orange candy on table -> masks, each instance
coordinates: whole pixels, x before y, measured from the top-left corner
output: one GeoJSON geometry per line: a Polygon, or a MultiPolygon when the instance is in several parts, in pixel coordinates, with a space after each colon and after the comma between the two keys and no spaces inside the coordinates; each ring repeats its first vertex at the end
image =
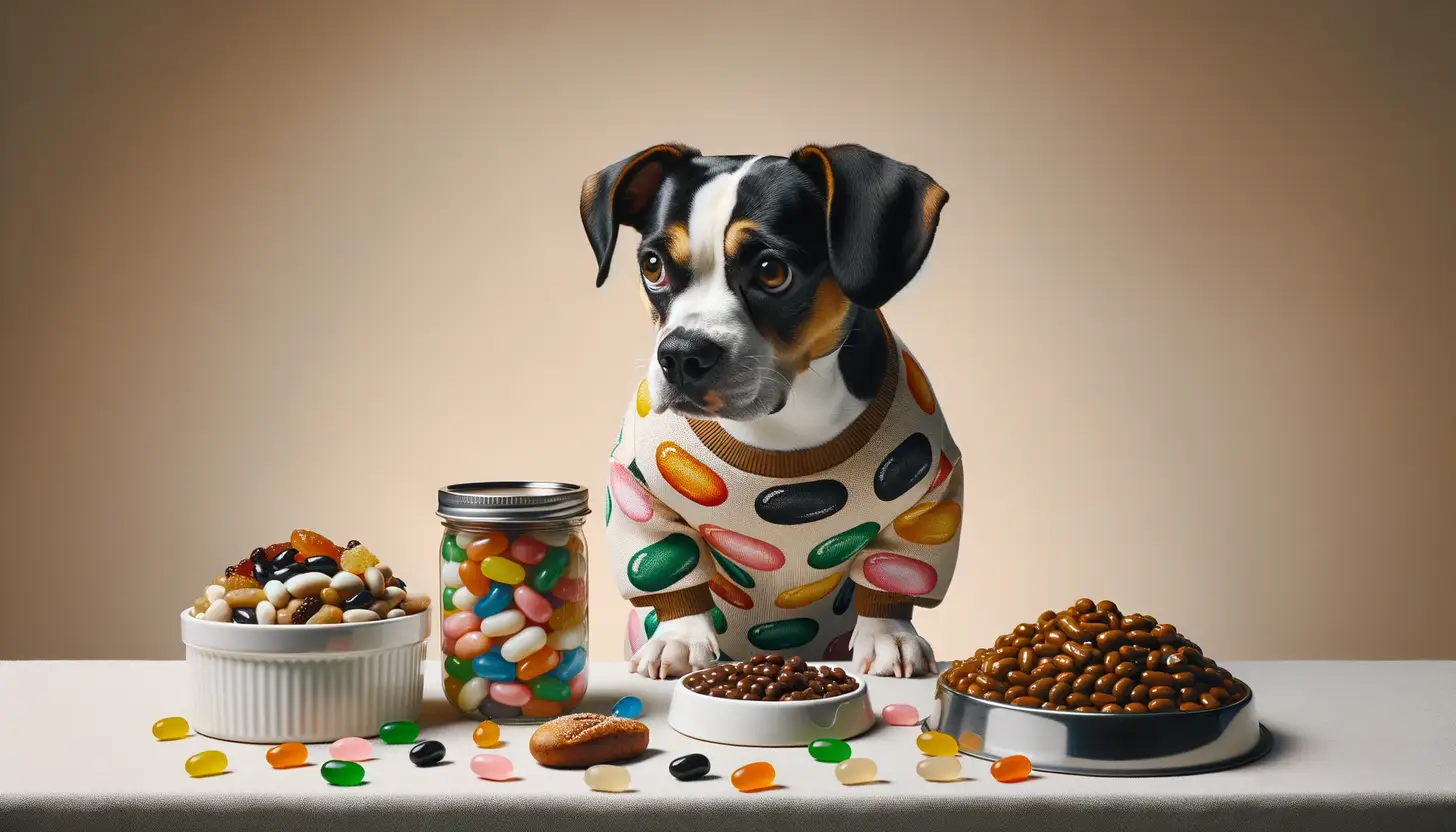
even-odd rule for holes
{"type": "Polygon", "coordinates": [[[268,749],[266,753],[266,759],[270,766],[276,769],[291,768],[304,765],[308,759],[308,748],[299,742],[288,742],[268,749]]]}
{"type": "Polygon", "coordinates": [[[467,560],[459,564],[458,569],[459,575],[466,588],[477,598],[485,596],[491,585],[491,581],[480,571],[478,562],[467,560]]]}
{"type": "Polygon", "coordinates": [[[742,792],[757,791],[771,787],[774,783],[776,772],[772,765],[766,762],[754,762],[737,769],[731,776],[731,784],[738,790],[742,792]]]}
{"type": "Polygon", "coordinates": [[[1003,758],[993,763],[990,770],[992,775],[998,782],[1009,783],[1024,780],[1032,773],[1032,767],[1028,758],[1022,755],[1015,755],[1003,758]]]}
{"type": "Polygon", "coordinates": [[[491,531],[482,533],[480,537],[466,547],[467,558],[471,561],[479,562],[487,557],[498,556],[504,553],[510,544],[507,536],[501,532],[491,531]]]}
{"type": "Polygon", "coordinates": [[[540,676],[556,668],[560,662],[560,653],[549,646],[545,646],[519,663],[516,668],[518,681],[527,681],[540,676]]]}
{"type": "Polygon", "coordinates": [[[326,537],[316,532],[309,530],[294,530],[290,538],[290,545],[299,552],[295,559],[300,563],[308,557],[323,555],[338,560],[343,550],[326,537]]]}

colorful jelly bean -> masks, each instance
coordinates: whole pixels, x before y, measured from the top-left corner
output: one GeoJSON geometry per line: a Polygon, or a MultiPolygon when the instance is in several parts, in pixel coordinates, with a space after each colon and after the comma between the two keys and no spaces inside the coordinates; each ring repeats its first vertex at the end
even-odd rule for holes
{"type": "Polygon", "coordinates": [[[436,765],[442,761],[446,754],[446,748],[442,742],[435,740],[428,740],[419,743],[412,747],[409,753],[409,759],[411,763],[419,767],[428,767],[436,765]]]}
{"type": "Polygon", "coordinates": [[[548,646],[544,646],[517,664],[517,678],[521,681],[529,681],[556,668],[560,664],[561,654],[548,646]]]}
{"type": "Polygon", "coordinates": [[[584,775],[584,780],[589,789],[594,791],[615,793],[624,792],[630,788],[631,780],[630,772],[624,767],[613,765],[596,765],[587,769],[584,775]]]}
{"type": "Polygon", "coordinates": [[[961,779],[962,764],[958,757],[950,756],[932,756],[918,762],[916,766],[916,773],[923,779],[934,782],[949,782],[961,779]]]}
{"type": "Polygon", "coordinates": [[[532,569],[528,576],[528,582],[532,588],[542,593],[550,593],[564,574],[570,562],[571,557],[565,548],[552,548],[547,550],[542,562],[532,569]]]}
{"type": "Polygon", "coordinates": [[[539,563],[547,550],[547,545],[529,534],[522,534],[511,543],[508,552],[508,557],[517,563],[524,565],[533,565],[539,563]]]}
{"type": "Polygon", "coordinates": [[[571,650],[559,653],[560,659],[556,667],[550,671],[551,675],[563,681],[568,682],[585,668],[587,663],[587,654],[584,648],[578,647],[571,650]]]}
{"type": "Polygon", "coordinates": [[[442,678],[442,687],[447,701],[456,702],[463,688],[464,683],[453,677],[447,675],[442,678]]]}
{"type": "Polygon", "coordinates": [[[937,571],[930,565],[902,555],[888,552],[877,552],[864,559],[862,570],[865,578],[871,585],[885,592],[908,595],[922,595],[933,590],[938,580],[937,571]]]}
{"type": "Polygon", "coordinates": [[[478,631],[472,631],[461,636],[454,644],[453,649],[445,651],[464,661],[470,661],[489,650],[491,645],[491,639],[478,631]]]}
{"type": "Polygon", "coordinates": [[[466,552],[458,544],[455,535],[451,534],[446,534],[443,538],[441,546],[441,557],[446,561],[458,563],[467,559],[466,552]]]}
{"type": "Polygon", "coordinates": [[[894,531],[907,541],[924,545],[939,545],[952,540],[959,529],[962,515],[961,505],[956,501],[921,502],[896,518],[893,523],[894,531]]]}
{"type": "Polygon", "coordinates": [[[321,775],[326,782],[336,786],[351,787],[360,785],[364,782],[365,768],[357,762],[340,760],[335,759],[325,762],[321,768],[321,775]]]}
{"type": "Polygon", "coordinates": [[[947,734],[935,731],[925,731],[918,736],[916,740],[917,748],[924,754],[931,756],[955,756],[959,751],[959,747],[955,738],[947,734]]]}
{"type": "Polygon", "coordinates": [[[583,623],[586,617],[586,604],[579,602],[568,602],[554,612],[548,622],[548,627],[554,631],[567,630],[583,623]]]}
{"type": "Polygon", "coordinates": [[[879,524],[872,522],[866,522],[839,533],[817,544],[810,552],[807,558],[808,566],[817,569],[830,569],[849,560],[873,540],[880,530],[879,524]]]}
{"type": "Polygon", "coordinates": [[[308,763],[308,750],[306,746],[297,742],[288,742],[269,748],[265,754],[265,759],[273,769],[282,769],[298,767],[308,763]]]}
{"type": "Polygon", "coordinates": [[[461,587],[453,590],[452,597],[452,603],[458,611],[472,611],[481,598],[465,587],[461,587]]]}
{"type": "Polygon", "coordinates": [[[441,591],[442,605],[445,611],[450,612],[456,611],[456,607],[453,602],[453,598],[455,590],[445,586],[441,591]]]}
{"type": "Polygon", "coordinates": [[[611,712],[614,717],[629,719],[638,719],[641,715],[643,711],[643,704],[639,697],[632,696],[626,696],[618,700],[614,705],[611,712]]]}
{"type": "Polygon", "coordinates": [[[443,635],[458,639],[462,635],[479,629],[481,619],[472,612],[462,610],[446,617],[441,627],[443,635]]]}
{"type": "Polygon", "coordinates": [[[835,768],[836,779],[843,785],[855,785],[871,782],[877,779],[878,775],[877,765],[871,758],[851,758],[838,763],[835,768]]]}
{"type": "Polygon", "coordinates": [[[1013,755],[996,761],[991,766],[990,770],[992,775],[998,782],[1007,783],[1016,782],[1027,779],[1032,774],[1032,766],[1028,757],[1021,755],[1013,755]]]}
{"type": "Polygon", "coordinates": [[[441,580],[442,586],[446,586],[452,588],[459,588],[465,585],[460,574],[460,565],[455,562],[447,562],[441,566],[441,580]]]}
{"type": "Polygon", "coordinates": [[[492,682],[514,682],[517,677],[517,668],[515,663],[507,661],[501,656],[499,648],[492,647],[489,651],[474,658],[471,663],[471,668],[475,674],[492,682]]]}
{"type": "Polygon", "coordinates": [[[190,726],[185,718],[175,716],[161,719],[154,723],[152,727],[152,733],[157,740],[168,741],[179,739],[188,736],[190,732],[190,726]]]}
{"type": "Polygon", "coordinates": [[[708,466],[671,441],[659,444],[656,454],[657,469],[666,483],[685,497],[701,505],[711,507],[721,505],[728,498],[728,490],[722,478],[708,466]]]}
{"type": "Polygon", "coordinates": [[[447,674],[463,683],[468,681],[476,675],[472,670],[472,663],[464,661],[452,655],[444,659],[443,666],[447,674]]]}
{"type": "Polygon", "coordinates": [[[832,738],[820,738],[811,742],[808,747],[809,754],[816,760],[821,762],[838,763],[848,760],[852,754],[849,744],[843,740],[832,738]]]}
{"type": "Polygon", "coordinates": [[[520,610],[510,609],[482,619],[479,629],[482,633],[493,638],[512,636],[522,630],[526,624],[525,616],[520,610]]]}
{"type": "Polygon", "coordinates": [[[585,627],[578,625],[569,628],[551,631],[548,636],[548,646],[563,652],[581,647],[585,643],[586,637],[585,627]]]}
{"type": "Polygon", "coordinates": [[[490,683],[487,679],[478,677],[470,680],[463,685],[456,699],[456,703],[461,710],[467,712],[476,710],[487,697],[490,683]]]}
{"type": "Polygon", "coordinates": [[[674,759],[669,765],[669,772],[671,776],[680,781],[690,781],[700,779],[708,774],[712,768],[709,758],[699,752],[674,759]]]}
{"type": "Polygon", "coordinates": [[[848,500],[848,491],[844,484],[834,480],[820,480],[811,482],[777,485],[764,490],[755,500],[755,509],[759,517],[765,521],[777,525],[797,525],[821,520],[833,515],[843,508],[848,500]]]}
{"type": "Polygon", "coordinates": [[[480,563],[480,570],[484,576],[495,582],[512,586],[519,584],[524,580],[526,575],[524,567],[513,561],[501,556],[485,557],[480,563]]]}
{"type": "Polygon", "coordinates": [[[583,601],[587,596],[587,585],[584,579],[562,577],[551,591],[554,596],[564,601],[583,601]]]}
{"type": "Polygon", "coordinates": [[[807,584],[791,588],[780,593],[777,597],[775,603],[777,607],[784,609],[796,609],[808,606],[828,596],[838,585],[843,578],[843,574],[833,574],[807,584]]]}
{"type": "Polygon", "coordinates": [[[490,580],[481,573],[477,563],[472,561],[466,561],[457,565],[457,572],[463,586],[470,590],[471,594],[478,598],[484,596],[491,586],[490,580]]]}
{"type": "Polygon", "coordinates": [[[503,705],[520,708],[533,698],[533,690],[525,684],[517,682],[491,684],[489,695],[490,699],[503,705]]]}
{"type": "Polygon", "coordinates": [[[332,759],[344,761],[359,762],[370,759],[373,755],[372,746],[369,740],[358,737],[346,737],[332,743],[330,747],[330,755],[332,759]]]}
{"type": "Polygon", "coordinates": [[[621,464],[611,461],[609,472],[609,486],[612,500],[624,515],[638,523],[645,523],[654,517],[653,499],[639,481],[621,464]]]}
{"type": "Polygon", "coordinates": [[[220,774],[226,770],[228,765],[228,758],[223,752],[215,750],[206,750],[188,758],[185,764],[185,770],[190,777],[206,777],[220,774]]]}
{"type": "Polygon", "coordinates": [[[473,612],[479,619],[485,619],[509,609],[513,601],[514,586],[506,584],[493,584],[487,592],[474,606],[473,612]]]}
{"type": "Polygon", "coordinates": [[[527,683],[529,687],[533,697],[553,702],[565,702],[571,697],[571,691],[567,683],[548,675],[535,677],[527,683]]]}
{"type": "Polygon", "coordinates": [[[475,745],[482,748],[492,748],[500,742],[500,728],[494,721],[486,720],[478,724],[474,730],[472,736],[475,745]]]}
{"type": "Polygon", "coordinates": [[[477,563],[488,557],[503,555],[509,547],[509,539],[505,534],[497,531],[480,532],[478,537],[466,547],[466,553],[469,560],[477,563]]]}
{"type": "Polygon", "coordinates": [[[515,662],[520,662],[546,646],[547,638],[546,631],[538,625],[524,628],[504,642],[501,649],[501,656],[508,661],[515,662]]]}
{"type": "Polygon", "coordinates": [[[735,789],[741,792],[750,792],[762,790],[773,786],[776,774],[774,767],[769,763],[760,761],[748,764],[734,771],[731,777],[731,782],[735,789]]]}
{"type": "Polygon", "coordinates": [[[913,726],[919,724],[919,715],[917,710],[911,705],[900,703],[884,706],[882,713],[882,719],[887,725],[902,726],[913,726]]]}
{"type": "Polygon", "coordinates": [[[538,624],[548,621],[553,611],[551,604],[536,590],[530,586],[523,584],[515,587],[513,593],[513,599],[517,607],[526,618],[538,624]]]}
{"type": "Polygon", "coordinates": [[[746,567],[761,571],[773,571],[782,568],[786,561],[783,551],[770,543],[711,524],[703,524],[699,530],[708,544],[725,557],[746,567]]]}
{"type": "Polygon", "coordinates": [[[927,414],[934,414],[936,405],[934,395],[925,373],[916,360],[907,350],[902,350],[906,372],[906,381],[907,387],[918,406],[927,414]]]}
{"type": "Polygon", "coordinates": [[[685,534],[673,533],[641,549],[630,558],[627,568],[628,579],[633,586],[645,592],[661,592],[688,575],[697,567],[701,555],[699,543],[685,534]]]}
{"type": "Polygon", "coordinates": [[[470,767],[472,771],[478,778],[493,781],[504,781],[513,778],[513,765],[509,759],[500,755],[492,754],[477,754],[470,760],[470,767]]]}
{"type": "Polygon", "coordinates": [[[917,432],[909,436],[899,445],[888,453],[877,467],[873,477],[873,485],[876,496],[883,502],[891,502],[903,496],[928,475],[934,460],[930,440],[922,433],[917,432]]]}
{"type": "Polygon", "coordinates": [[[765,622],[749,628],[747,635],[749,642],[759,649],[768,651],[789,649],[801,646],[810,642],[817,636],[819,629],[819,622],[812,618],[796,618],[765,622]]]}

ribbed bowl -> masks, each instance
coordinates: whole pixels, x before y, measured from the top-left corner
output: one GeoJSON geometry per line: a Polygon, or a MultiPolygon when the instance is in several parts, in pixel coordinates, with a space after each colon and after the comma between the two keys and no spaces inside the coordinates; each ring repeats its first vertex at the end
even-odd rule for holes
{"type": "Polygon", "coordinates": [[[367,623],[304,626],[264,626],[204,621],[182,611],[181,635],[186,648],[186,671],[190,708],[186,716],[197,733],[222,740],[253,743],[328,742],[347,736],[373,737],[384,722],[419,719],[424,683],[421,667],[432,620],[428,612],[367,623]]]}

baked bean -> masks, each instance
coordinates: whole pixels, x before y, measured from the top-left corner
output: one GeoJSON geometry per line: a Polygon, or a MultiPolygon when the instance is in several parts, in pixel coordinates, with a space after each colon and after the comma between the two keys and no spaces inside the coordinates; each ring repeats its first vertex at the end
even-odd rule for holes
{"type": "Polygon", "coordinates": [[[1057,706],[1050,702],[1041,702],[1040,700],[1036,700],[1040,703],[1039,707],[1043,710],[1056,710],[1057,706]]]}
{"type": "Polygon", "coordinates": [[[995,691],[987,691],[982,698],[987,701],[1002,701],[1003,697],[1002,693],[995,691]]]}
{"type": "Polygon", "coordinates": [[[1094,690],[1101,693],[1110,693],[1118,679],[1115,675],[1110,673],[1100,676],[1094,684],[1094,690]]]}
{"type": "Polygon", "coordinates": [[[1114,669],[1114,674],[1121,679],[1129,677],[1136,673],[1138,668],[1132,662],[1124,661],[1118,664],[1114,669]]]}
{"type": "Polygon", "coordinates": [[[1099,709],[1095,707],[1087,706],[1074,708],[1074,710],[1078,712],[1083,712],[1096,713],[1099,709]]]}
{"type": "Polygon", "coordinates": [[[1101,708],[1101,713],[1120,713],[1124,711],[1123,706],[1115,703],[1110,703],[1101,708]]]}
{"type": "Polygon", "coordinates": [[[1019,666],[1015,658],[1008,657],[1000,659],[994,662],[991,667],[991,675],[997,678],[1004,679],[1009,672],[1019,666]]]}
{"type": "Polygon", "coordinates": [[[996,649],[993,654],[996,659],[1008,658],[1017,656],[1019,652],[1019,648],[1008,645],[996,649]]]}
{"type": "Polygon", "coordinates": [[[1054,684],[1047,694],[1048,701],[1058,705],[1063,705],[1072,691],[1072,686],[1064,682],[1059,682],[1054,684]]]}
{"type": "Polygon", "coordinates": [[[1096,605],[1091,599],[1085,598],[1079,598],[1073,605],[1073,609],[1079,614],[1086,614],[1096,611],[1096,605]]]}
{"type": "Polygon", "coordinates": [[[1099,693],[1094,693],[1089,697],[1092,704],[1099,707],[1115,703],[1117,698],[1112,695],[1107,693],[1099,693]]]}
{"type": "Polygon", "coordinates": [[[1066,696],[1065,704],[1074,708],[1078,708],[1091,705],[1091,700],[1089,696],[1079,692],[1075,692],[1066,696]]]}
{"type": "Polygon", "coordinates": [[[1163,651],[1156,649],[1152,649],[1144,658],[1143,663],[1146,669],[1151,670],[1157,670],[1163,662],[1163,651]]]}
{"type": "Polygon", "coordinates": [[[1137,630],[1126,631],[1126,638],[1128,642],[1150,648],[1155,647],[1159,644],[1159,640],[1146,630],[1137,629],[1137,630]]]}
{"type": "Polygon", "coordinates": [[[1109,600],[1101,600],[1096,605],[1096,610],[1100,612],[1107,612],[1116,614],[1118,610],[1117,605],[1109,600]]]}
{"type": "Polygon", "coordinates": [[[1018,660],[1022,673],[1029,673],[1036,665],[1036,653],[1029,647],[1022,647],[1018,654],[1018,660]]]}
{"type": "Polygon", "coordinates": [[[1125,703],[1130,701],[1131,697],[1131,692],[1135,686],[1134,680],[1124,677],[1118,679],[1111,691],[1119,703],[1125,703]]]}
{"type": "Polygon", "coordinates": [[[1148,713],[1148,707],[1143,703],[1134,701],[1124,705],[1124,710],[1129,713],[1148,713]]]}
{"type": "Polygon", "coordinates": [[[1158,713],[1177,710],[1177,706],[1172,699],[1162,698],[1156,699],[1152,699],[1147,703],[1147,707],[1150,712],[1158,713]]]}
{"type": "Polygon", "coordinates": [[[1173,675],[1168,673],[1156,671],[1144,671],[1140,677],[1140,681],[1146,684],[1153,685],[1165,685],[1170,686],[1174,685],[1176,681],[1173,675]]]}
{"type": "Polygon", "coordinates": [[[1048,622],[1054,620],[1057,614],[1051,610],[1046,610],[1038,616],[1038,625],[1044,625],[1048,622]]]}
{"type": "Polygon", "coordinates": [[[1044,702],[1036,697],[1028,696],[1021,696],[1010,701],[1010,704],[1021,707],[1039,708],[1044,702]]]}
{"type": "Polygon", "coordinates": [[[1135,703],[1141,703],[1146,702],[1149,698],[1149,686],[1143,684],[1139,684],[1134,687],[1130,693],[1130,700],[1135,703]]]}
{"type": "Polygon", "coordinates": [[[1044,678],[1057,675],[1061,670],[1056,664],[1048,662],[1048,663],[1038,665],[1029,675],[1034,679],[1044,678]]]}
{"type": "Polygon", "coordinates": [[[1018,650],[1023,647],[1028,646],[1032,643],[1030,638],[1022,637],[1017,637],[1012,640],[1010,646],[1018,650]]]}
{"type": "Polygon", "coordinates": [[[1120,653],[1114,651],[1104,655],[1103,660],[1103,664],[1109,673],[1116,670],[1117,665],[1121,663],[1121,658],[1120,653]]]}
{"type": "Polygon", "coordinates": [[[1059,629],[1071,640],[1076,640],[1083,636],[1084,632],[1076,621],[1070,615],[1064,614],[1056,618],[1056,623],[1059,629]]]}
{"type": "Polygon", "coordinates": [[[1187,687],[1179,690],[1179,701],[1182,703],[1196,702],[1200,693],[1195,688],[1187,687]]]}
{"type": "Polygon", "coordinates": [[[1077,677],[1072,684],[1074,691],[1083,694],[1090,693],[1093,689],[1096,677],[1084,674],[1077,677]]]}
{"type": "Polygon", "coordinates": [[[1077,675],[1073,672],[1064,672],[1057,674],[1054,678],[1055,683],[1064,683],[1070,685],[1077,675]]]}
{"type": "Polygon", "coordinates": [[[1031,648],[1035,655],[1042,658],[1054,656],[1060,653],[1060,649],[1059,645],[1045,640],[1043,643],[1036,644],[1031,648]]]}
{"type": "Polygon", "coordinates": [[[1159,624],[1150,632],[1161,644],[1174,644],[1176,641],[1176,630],[1172,625],[1166,624],[1159,624]]]}
{"type": "Polygon", "coordinates": [[[1024,686],[1013,686],[1007,688],[1004,694],[1006,701],[1010,702],[1017,698],[1027,695],[1027,688],[1024,686]]]}
{"type": "Polygon", "coordinates": [[[1176,684],[1180,686],[1188,686],[1194,684],[1197,680],[1194,673],[1186,671],[1172,674],[1176,684]]]}
{"type": "Polygon", "coordinates": [[[1026,623],[1022,623],[1017,626],[1013,632],[1015,636],[1029,638],[1035,636],[1037,631],[1036,625],[1026,623]]]}
{"type": "MultiPolygon", "coordinates": [[[[1063,654],[1052,657],[1051,662],[1059,671],[1074,671],[1077,667],[1077,658],[1083,657],[1075,657],[1065,652],[1063,654]]],[[[1075,642],[1067,642],[1064,646],[1064,650],[1086,650],[1083,646],[1075,642]]]]}
{"type": "Polygon", "coordinates": [[[1036,697],[1045,700],[1048,698],[1048,693],[1052,687],[1056,684],[1053,679],[1047,678],[1043,678],[1032,683],[1027,689],[1028,695],[1036,697]]]}
{"type": "Polygon", "coordinates": [[[1153,686],[1148,689],[1148,697],[1150,700],[1163,699],[1171,699],[1176,696],[1176,692],[1172,687],[1164,685],[1153,686]]]}
{"type": "Polygon", "coordinates": [[[1014,670],[1007,674],[1006,681],[1012,685],[1029,686],[1036,680],[1029,674],[1014,670]]]}
{"type": "Polygon", "coordinates": [[[1222,706],[1219,698],[1211,691],[1199,695],[1199,703],[1208,709],[1216,708],[1222,706]]]}
{"type": "Polygon", "coordinates": [[[1096,640],[1097,646],[1104,651],[1110,650],[1119,647],[1126,642],[1126,633],[1118,629],[1110,629],[1097,635],[1096,640]]]}
{"type": "Polygon", "coordinates": [[[1068,640],[1062,644],[1063,653],[1080,662],[1086,663],[1091,660],[1091,648],[1077,641],[1068,640]]]}
{"type": "Polygon", "coordinates": [[[1203,710],[1203,706],[1195,702],[1184,702],[1179,705],[1179,710],[1185,712],[1203,710]]]}
{"type": "Polygon", "coordinates": [[[1095,621],[1088,621],[1084,619],[1077,624],[1084,634],[1098,635],[1109,630],[1108,624],[1095,621]]]}

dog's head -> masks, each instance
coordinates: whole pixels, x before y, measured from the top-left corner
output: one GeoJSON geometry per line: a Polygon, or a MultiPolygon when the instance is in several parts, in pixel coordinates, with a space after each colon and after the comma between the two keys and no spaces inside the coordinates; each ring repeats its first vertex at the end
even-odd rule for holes
{"type": "Polygon", "coordinates": [[[814,359],[837,349],[857,306],[876,310],[912,280],[929,252],[948,193],[923,172],[856,145],[805,146],[788,157],[702,156],[697,150],[676,144],[652,147],[586,178],[580,199],[583,223],[598,260],[597,286],[606,280],[620,224],[632,227],[643,235],[636,255],[642,293],[658,332],[649,379],[655,409],[743,422],[782,409],[796,378],[814,359]]]}

